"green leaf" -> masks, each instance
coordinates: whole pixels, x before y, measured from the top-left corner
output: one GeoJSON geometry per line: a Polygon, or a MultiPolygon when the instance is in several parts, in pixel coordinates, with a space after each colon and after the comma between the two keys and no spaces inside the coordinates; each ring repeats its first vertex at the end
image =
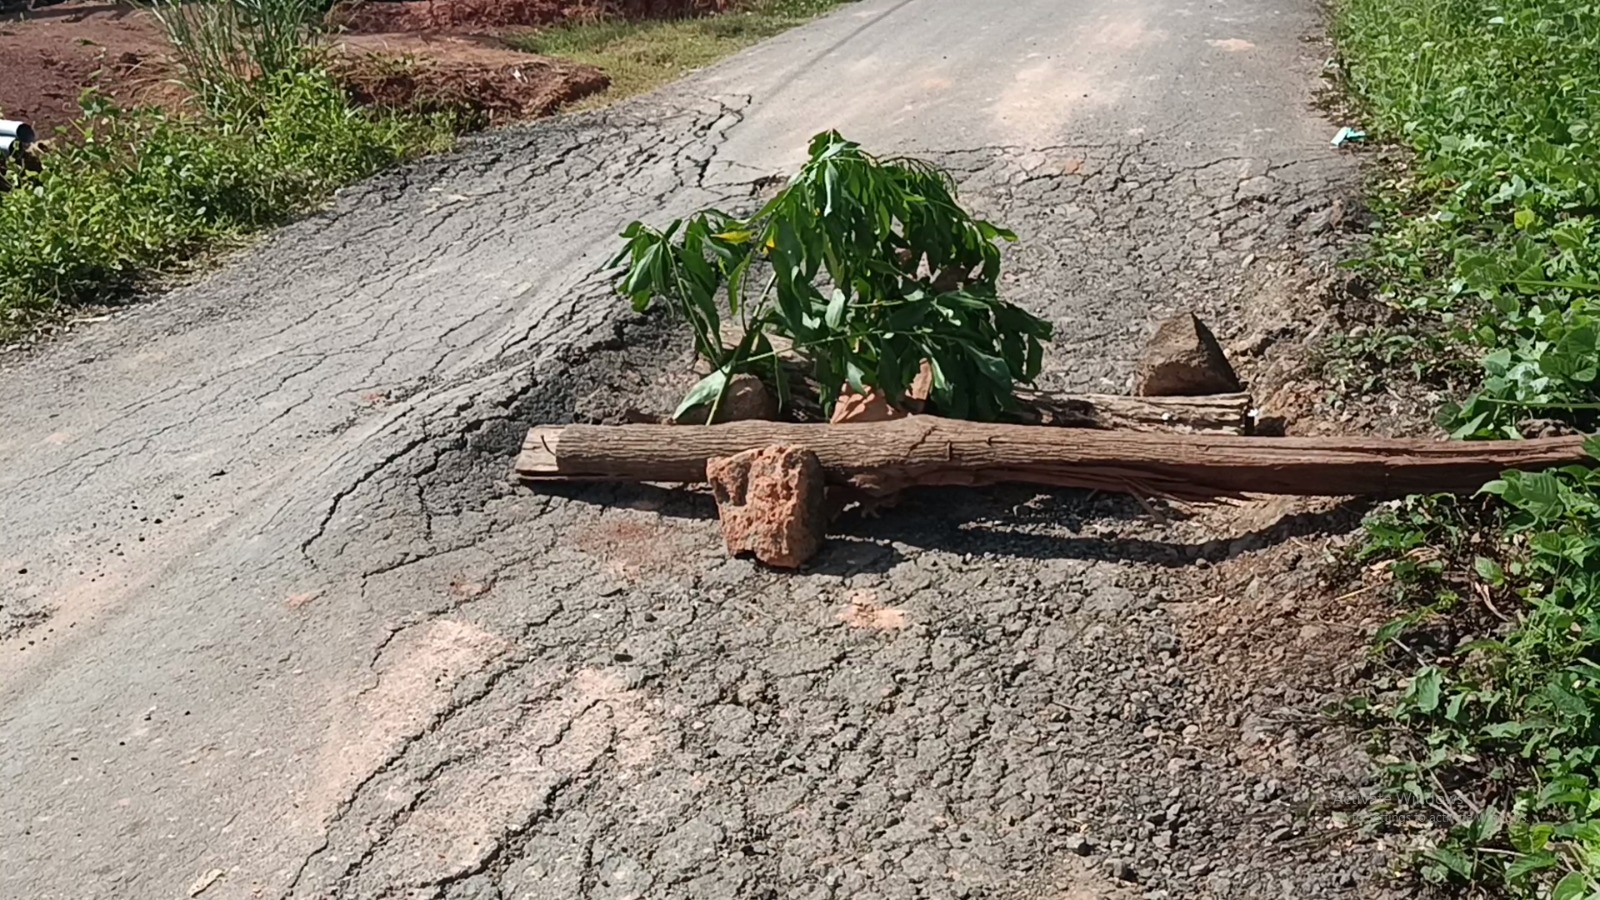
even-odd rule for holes
{"type": "Polygon", "coordinates": [[[996,385],[1003,387],[1008,393],[1012,383],[1010,370],[1000,358],[982,352],[967,344],[966,350],[984,376],[996,385]]]}
{"type": "Polygon", "coordinates": [[[847,296],[842,290],[835,288],[825,313],[824,320],[829,329],[838,330],[842,324],[848,300],[847,296]]]}
{"type": "Polygon", "coordinates": [[[1559,859],[1550,852],[1542,852],[1522,855],[1505,868],[1505,875],[1506,881],[1516,881],[1524,878],[1530,874],[1548,869],[1555,866],[1559,859]]]}
{"type": "Polygon", "coordinates": [[[1493,586],[1501,586],[1505,580],[1505,574],[1501,566],[1496,561],[1480,556],[1474,559],[1474,568],[1479,577],[1493,586]]]}
{"type": "Polygon", "coordinates": [[[1483,733],[1490,738],[1499,739],[1511,738],[1520,735],[1527,727],[1524,723],[1517,721],[1491,723],[1483,728],[1483,733]]]}
{"type": "Polygon", "coordinates": [[[1477,844],[1482,844],[1491,841],[1499,834],[1502,824],[1498,810],[1492,806],[1485,806],[1471,824],[1468,830],[1472,841],[1477,844]]]}
{"type": "Polygon", "coordinates": [[[1416,619],[1410,614],[1390,621],[1378,629],[1373,638],[1373,643],[1380,647],[1388,644],[1416,625],[1416,619]]]}
{"type": "Polygon", "coordinates": [[[1471,860],[1454,848],[1444,847],[1436,847],[1427,851],[1425,855],[1441,864],[1452,873],[1463,880],[1472,880],[1474,866],[1471,860]]]}
{"type": "Polygon", "coordinates": [[[1579,900],[1587,895],[1589,887],[1588,881],[1583,873],[1574,871],[1569,873],[1556,884],[1552,890],[1550,896],[1551,900],[1579,900]]]}
{"type": "Polygon", "coordinates": [[[1437,710],[1440,703],[1442,676],[1440,669],[1434,666],[1426,666],[1413,679],[1410,691],[1410,697],[1420,711],[1428,714],[1437,710]]]}
{"type": "Polygon", "coordinates": [[[883,342],[880,348],[877,370],[877,385],[891,402],[898,403],[903,397],[908,387],[904,380],[895,340],[891,339],[883,342]]]}
{"type": "Polygon", "coordinates": [[[865,394],[868,388],[864,371],[854,357],[846,361],[846,383],[859,394],[865,394]]]}
{"type": "Polygon", "coordinates": [[[682,418],[686,413],[698,406],[712,402],[720,395],[728,381],[728,372],[720,368],[704,378],[690,390],[673,414],[674,419],[682,418]]]}

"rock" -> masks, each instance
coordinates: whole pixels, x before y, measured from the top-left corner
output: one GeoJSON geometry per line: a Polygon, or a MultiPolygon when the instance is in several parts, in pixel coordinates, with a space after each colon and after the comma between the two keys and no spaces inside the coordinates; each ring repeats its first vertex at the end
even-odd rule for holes
{"type": "Polygon", "coordinates": [[[1260,356],[1276,342],[1272,334],[1265,332],[1256,332],[1232,344],[1227,350],[1228,355],[1234,357],[1253,357],[1260,356]]]}
{"type": "Polygon", "coordinates": [[[907,417],[909,413],[892,406],[884,395],[875,389],[870,390],[865,394],[857,394],[848,390],[838,398],[830,419],[830,425],[859,424],[889,421],[907,417]]]}
{"type": "Polygon", "coordinates": [[[820,461],[811,451],[785,446],[774,446],[707,461],[707,475],[717,503],[727,549],[732,555],[750,554],[764,564],[780,568],[799,568],[819,551],[826,532],[825,477],[820,461]]]}
{"type": "MultiPolygon", "coordinates": [[[[748,374],[739,374],[732,378],[717,414],[716,424],[739,421],[773,421],[779,418],[779,406],[776,398],[756,376],[748,374]]],[[[677,425],[705,425],[712,407],[709,403],[696,406],[674,421],[677,425]]]]}
{"type": "Polygon", "coordinates": [[[1343,200],[1336,198],[1329,206],[1308,216],[1298,227],[1299,233],[1303,235],[1313,235],[1336,229],[1341,225],[1345,217],[1345,206],[1343,200]]]}
{"type": "Polygon", "coordinates": [[[1066,850],[1079,856],[1087,856],[1092,853],[1093,847],[1090,841],[1082,834],[1071,834],[1066,837],[1064,841],[1064,846],[1066,850]]]}
{"type": "Polygon", "coordinates": [[[884,395],[876,389],[870,389],[862,396],[846,385],[836,404],[830,419],[830,424],[841,424],[889,421],[924,411],[933,389],[933,378],[931,364],[924,359],[918,374],[908,387],[899,407],[892,405],[884,395]]]}
{"type": "Polygon", "coordinates": [[[1242,389],[1239,380],[1214,334],[1193,313],[1184,313],[1162,322],[1149,343],[1137,371],[1136,393],[1141,396],[1197,396],[1237,392],[1242,389]]]}
{"type": "Polygon", "coordinates": [[[1104,864],[1106,873],[1113,878],[1122,881],[1136,881],[1136,875],[1131,865],[1125,860],[1121,858],[1111,858],[1106,860],[1104,864]]]}

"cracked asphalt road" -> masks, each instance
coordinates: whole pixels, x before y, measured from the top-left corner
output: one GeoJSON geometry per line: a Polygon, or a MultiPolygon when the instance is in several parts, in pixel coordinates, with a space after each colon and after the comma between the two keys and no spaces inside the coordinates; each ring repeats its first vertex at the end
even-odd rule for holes
{"type": "Polygon", "coordinates": [[[1323,54],[1312,0],[862,1],[659,93],[612,109],[479,136],[456,153],[381,176],[233,259],[209,278],[5,364],[0,457],[0,897],[503,898],[1296,896],[1366,892],[1369,869],[1303,835],[1316,799],[1341,785],[1349,754],[1298,715],[1319,700],[1315,685],[1230,683],[1184,621],[1174,573],[1209,550],[1158,529],[1132,553],[1117,537],[1150,529],[1115,499],[947,492],[919,498],[839,539],[808,574],[780,577],[723,557],[708,501],[688,492],[612,487],[539,497],[506,484],[507,467],[527,425],[618,409],[661,393],[660,368],[682,358],[669,328],[624,316],[598,270],[625,221],[750,202],[766,177],[792,167],[812,132],[834,127],[876,151],[921,153],[955,169],[971,204],[1022,234],[1008,261],[1007,290],[1058,323],[1047,384],[1121,389],[1141,341],[1163,314],[1191,307],[1235,338],[1285,301],[1276,276],[1323,266],[1335,251],[1328,215],[1355,185],[1311,105],[1323,54]]]}

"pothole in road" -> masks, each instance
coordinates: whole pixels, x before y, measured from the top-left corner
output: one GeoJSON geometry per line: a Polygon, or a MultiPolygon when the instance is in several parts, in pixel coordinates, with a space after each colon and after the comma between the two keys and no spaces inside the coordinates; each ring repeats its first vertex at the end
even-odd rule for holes
{"type": "Polygon", "coordinates": [[[447,620],[458,633],[491,635],[511,649],[450,677],[442,703],[381,767],[409,798],[386,806],[379,781],[358,790],[335,829],[329,858],[363,862],[312,870],[304,895],[367,896],[417,887],[435,895],[762,896],[937,897],[1106,895],[1119,889],[1146,896],[1370,895],[1373,865],[1359,841],[1337,827],[1336,813],[1363,800],[1365,767],[1348,734],[1319,715],[1349,672],[1355,625],[1373,613],[1354,601],[1313,603],[1327,538],[1349,526],[1349,510],[1276,510],[1153,521],[1139,504],[1115,497],[1011,489],[914,493],[881,520],[852,522],[806,573],[780,576],[724,556],[710,501],[690,491],[599,485],[535,495],[506,487],[506,468],[530,423],[615,422],[670,407],[691,379],[680,336],[658,319],[627,320],[608,341],[540,368],[533,384],[413,470],[372,484],[400,553],[368,573],[363,593],[379,614],[418,627],[447,620]],[[424,859],[412,852],[434,822],[470,822],[479,842],[424,859]],[[564,721],[577,745],[511,727],[534,713],[564,721]],[[611,694],[584,693],[579,677],[616,686],[611,694]]]}
{"type": "MultiPolygon", "coordinates": [[[[409,885],[451,898],[468,889],[691,897],[756,895],[774,885],[827,884],[832,896],[943,897],[1102,893],[1258,896],[1279,893],[1287,871],[1297,891],[1353,892],[1368,868],[1343,856],[1348,838],[1330,826],[1333,812],[1360,799],[1358,752],[1316,712],[1335,688],[1339,643],[1307,627],[1349,612],[1296,605],[1314,584],[1320,536],[1343,527],[1340,514],[1155,523],[1138,504],[1121,498],[1012,489],[915,493],[881,520],[854,522],[805,574],[781,576],[724,556],[710,501],[688,491],[591,485],[558,497],[504,491],[475,513],[433,517],[434,542],[458,528],[458,545],[366,579],[368,600],[438,595],[417,625],[444,621],[512,648],[452,678],[445,703],[383,769],[410,785],[402,813],[357,793],[330,853],[367,862],[303,886],[353,898],[409,885]],[[570,747],[531,739],[504,724],[578,688],[550,672],[606,679],[624,693],[552,709],[586,737],[580,767],[568,765],[570,747]],[[461,821],[483,839],[422,865],[406,849],[435,823],[461,821]],[[524,778],[495,779],[512,753],[524,778]],[[465,595],[450,585],[486,585],[465,595]]],[[[438,466],[436,477],[500,478],[524,422],[626,413],[653,383],[677,337],[649,322],[549,377],[517,402],[503,429],[478,431],[484,466],[438,466]]]]}

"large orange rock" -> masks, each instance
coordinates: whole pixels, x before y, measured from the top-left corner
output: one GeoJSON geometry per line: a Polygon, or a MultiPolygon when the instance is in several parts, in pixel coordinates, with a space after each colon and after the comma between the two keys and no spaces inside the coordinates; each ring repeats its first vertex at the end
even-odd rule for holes
{"type": "Polygon", "coordinates": [[[902,402],[903,408],[892,406],[884,395],[875,388],[869,390],[863,395],[846,386],[837,401],[829,424],[855,424],[890,421],[923,411],[933,389],[933,375],[930,363],[924,359],[918,375],[909,387],[902,402]]]}
{"type": "Polygon", "coordinates": [[[1180,396],[1198,396],[1239,392],[1242,388],[1238,378],[1219,342],[1207,326],[1191,313],[1182,313],[1161,323],[1148,345],[1137,371],[1136,395],[1149,397],[1180,396]]]}
{"type": "Polygon", "coordinates": [[[799,568],[819,551],[826,533],[825,476],[821,463],[812,451],[788,446],[774,446],[707,461],[707,476],[717,502],[726,545],[732,555],[754,555],[761,563],[780,568],[799,568]]]}

